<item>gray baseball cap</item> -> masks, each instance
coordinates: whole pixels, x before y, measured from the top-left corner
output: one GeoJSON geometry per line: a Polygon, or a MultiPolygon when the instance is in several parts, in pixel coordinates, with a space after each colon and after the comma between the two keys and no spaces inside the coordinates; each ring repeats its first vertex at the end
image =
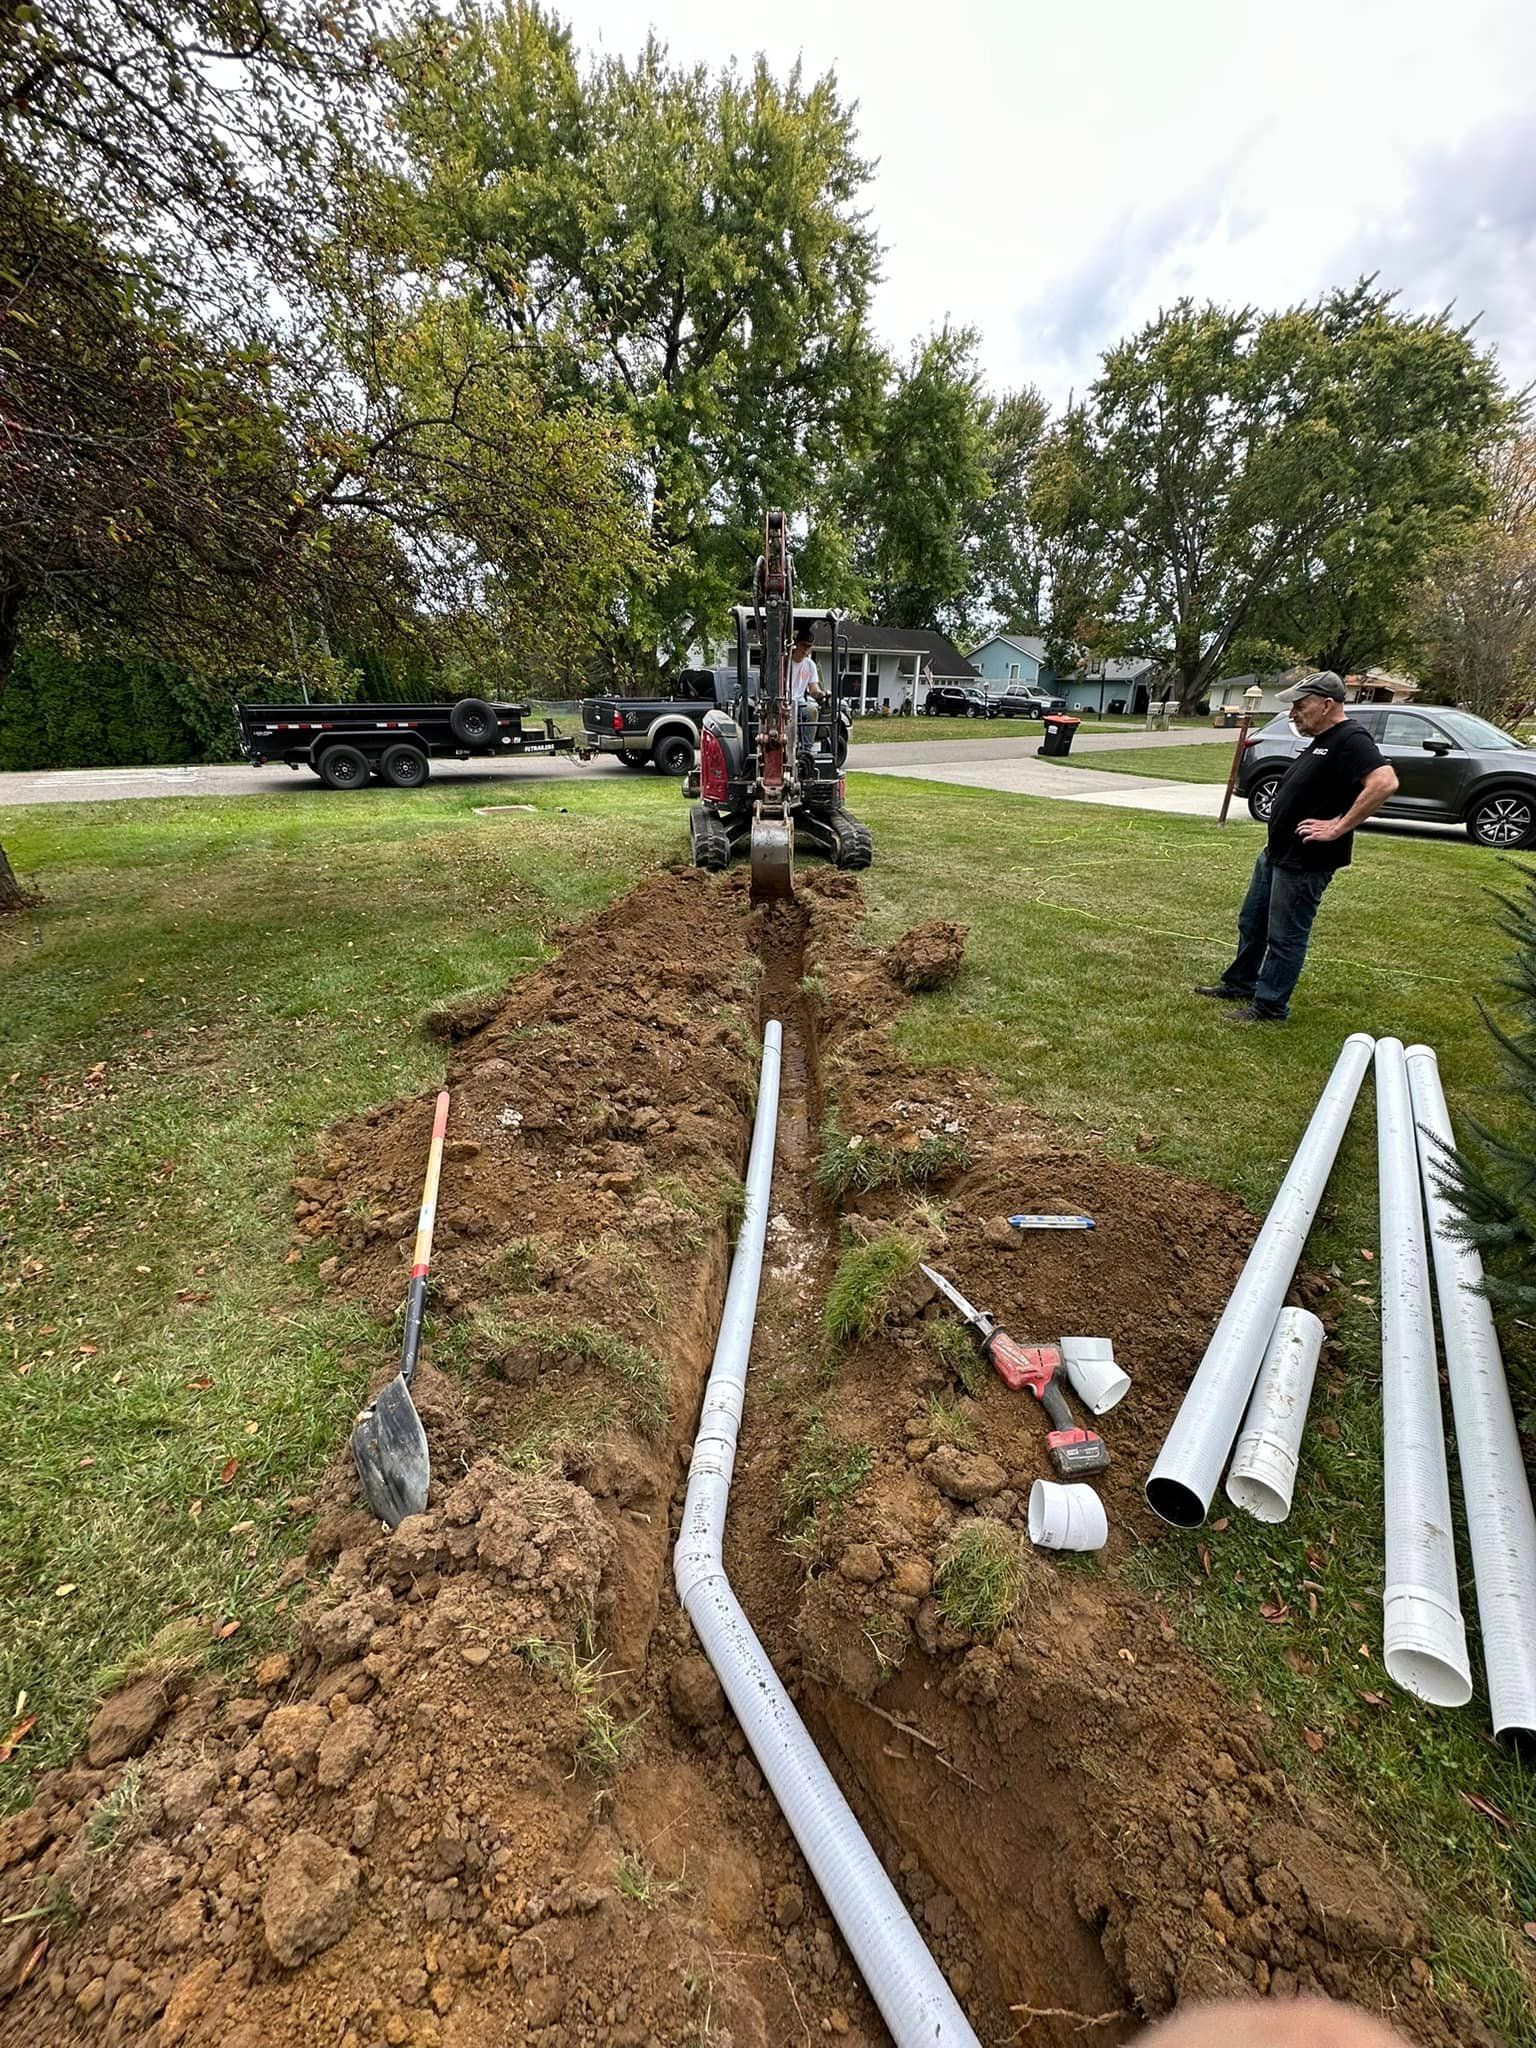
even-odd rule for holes
{"type": "Polygon", "coordinates": [[[1287,704],[1294,703],[1306,696],[1317,696],[1342,704],[1345,700],[1345,687],[1341,678],[1334,672],[1322,671],[1279,693],[1278,701],[1287,704]]]}

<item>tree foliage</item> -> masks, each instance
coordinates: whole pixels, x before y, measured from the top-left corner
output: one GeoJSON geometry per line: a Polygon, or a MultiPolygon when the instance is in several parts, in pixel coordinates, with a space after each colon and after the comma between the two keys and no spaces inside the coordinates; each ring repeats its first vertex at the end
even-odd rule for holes
{"type": "Polygon", "coordinates": [[[943,327],[914,348],[909,362],[895,374],[880,411],[868,462],[858,480],[853,516],[860,533],[856,562],[875,619],[889,626],[957,631],[969,624],[979,580],[976,556],[981,510],[994,487],[997,444],[991,432],[991,411],[975,361],[976,331],[943,327]]]}
{"type": "Polygon", "coordinates": [[[1392,295],[1364,282],[1309,306],[1271,315],[1182,301],[1109,353],[1084,405],[1056,430],[1049,487],[1037,499],[1045,531],[1097,564],[1104,591],[1099,608],[1130,648],[1159,657],[1178,673],[1183,702],[1195,702],[1242,638],[1262,637],[1341,668],[1381,658],[1401,630],[1407,592],[1433,552],[1479,504],[1476,458],[1499,428],[1505,412],[1496,370],[1446,318],[1410,317],[1394,310],[1392,295]]]}
{"type": "Polygon", "coordinates": [[[404,96],[403,130],[426,237],[446,275],[460,277],[475,313],[523,349],[547,384],[623,423],[635,450],[635,484],[646,502],[655,581],[632,580],[611,635],[618,658],[642,670],[718,624],[750,572],[765,503],[783,503],[800,524],[802,582],[825,600],[846,577],[842,545],[829,520],[835,479],[869,439],[881,366],[866,323],[878,252],[861,204],[869,169],[855,149],[851,116],[830,76],[806,83],[796,66],[781,81],[760,58],[749,74],[677,67],[653,38],[634,61],[610,56],[584,67],[556,18],[518,0],[487,16],[466,3],[450,14],[428,13],[392,49],[404,96]]]}
{"type": "Polygon", "coordinates": [[[1416,621],[1426,674],[1459,704],[1486,717],[1512,723],[1536,695],[1536,438],[1526,433],[1498,445],[1485,466],[1488,512],[1434,558],[1417,598],[1416,621]]]}

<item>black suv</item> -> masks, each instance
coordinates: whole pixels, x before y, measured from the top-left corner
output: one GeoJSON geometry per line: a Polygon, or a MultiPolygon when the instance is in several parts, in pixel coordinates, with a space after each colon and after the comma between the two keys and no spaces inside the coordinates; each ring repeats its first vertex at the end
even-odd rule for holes
{"type": "Polygon", "coordinates": [[[929,687],[923,708],[926,715],[993,717],[998,714],[984,686],[937,682],[929,687]]]}
{"type": "MultiPolygon", "coordinates": [[[[1406,709],[1380,704],[1345,707],[1347,715],[1368,730],[1398,777],[1399,788],[1381,809],[1384,817],[1462,823],[1476,844],[1504,851],[1536,847],[1536,754],[1491,723],[1464,711],[1439,707],[1406,709]]],[[[1284,713],[1262,729],[1244,753],[1237,786],[1255,820],[1267,823],[1281,779],[1308,742],[1295,735],[1284,713]]]]}

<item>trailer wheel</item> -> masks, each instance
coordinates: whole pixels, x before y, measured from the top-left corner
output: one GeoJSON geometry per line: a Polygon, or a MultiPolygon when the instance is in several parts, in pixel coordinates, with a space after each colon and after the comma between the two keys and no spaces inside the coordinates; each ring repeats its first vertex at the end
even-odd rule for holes
{"type": "Polygon", "coordinates": [[[485,744],[494,738],[497,730],[496,715],[491,705],[483,700],[464,698],[454,704],[448,716],[452,735],[463,744],[472,746],[485,744]]]}
{"type": "Polygon", "coordinates": [[[325,749],[316,763],[316,772],[324,785],[332,790],[345,791],[359,789],[367,785],[370,772],[368,759],[357,747],[341,743],[334,743],[325,749]]]}
{"type": "Polygon", "coordinates": [[[409,743],[400,743],[386,749],[379,763],[379,773],[382,780],[391,787],[405,789],[420,787],[427,781],[430,771],[428,758],[420,748],[409,743]]]}
{"type": "Polygon", "coordinates": [[[680,777],[686,774],[694,762],[694,744],[677,732],[664,735],[654,743],[653,756],[658,771],[664,776],[680,777]]]}

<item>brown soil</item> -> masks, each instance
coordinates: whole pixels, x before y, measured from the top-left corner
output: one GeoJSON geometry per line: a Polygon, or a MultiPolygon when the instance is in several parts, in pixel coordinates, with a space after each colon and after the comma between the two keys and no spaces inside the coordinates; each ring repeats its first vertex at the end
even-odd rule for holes
{"type": "MultiPolygon", "coordinates": [[[[1030,1481],[1048,1472],[1038,1407],[989,1379],[962,1395],[936,1341],[941,1313],[925,1283],[897,1288],[878,1334],[832,1360],[820,1317],[842,1245],[898,1226],[1019,1336],[1110,1334],[1134,1391],[1100,1426],[1116,1461],[1100,1486],[1112,1523],[1109,1565],[1137,1541],[1162,1540],[1137,1485],[1252,1237],[1252,1219],[1215,1191],[1073,1148],[970,1074],[905,1066],[888,1037],[906,997],[879,956],[857,944],[857,885],[818,870],[794,905],[752,914],[742,881],[674,871],[641,884],[494,1004],[438,1014],[453,1098],[427,1357],[416,1385],[435,1460],[430,1508],[388,1537],[363,1513],[344,1446],[318,1494],[307,1556],[288,1571],[296,1633],[239,1688],[145,1689],[103,1712],[93,1753],[140,1758],[43,1775],[32,1808],[0,1827],[0,1915],[34,1914],[0,1928],[0,2042],[260,2048],[279,2040],[357,2048],[669,2048],[887,2038],[675,1602],[669,1568],[692,1426],[711,1351],[755,1084],[752,1026],[773,1015],[786,1025],[780,1143],[752,1377],[726,1553],[738,1593],[983,2040],[1120,2040],[1185,1997],[1319,1993],[1357,2000],[1432,2047],[1490,2038],[1434,1992],[1419,1903],[1268,1758],[1264,1723],[1211,1685],[1156,1608],[1110,1569],[1026,1553],[1022,1606],[992,1641],[953,1629],[931,1591],[946,1543],[978,1517],[1019,1533],[1030,1481]],[[784,1485],[812,1425],[871,1454],[865,1482],[786,1541],[784,1485]],[[827,1108],[874,1185],[830,1211],[814,1183],[827,1108]],[[1097,1231],[1016,1239],[1000,1219],[1019,1208],[1089,1210],[1097,1231]]],[[[387,1313],[401,1298],[430,1111],[426,1095],[334,1129],[295,1188],[297,1241],[325,1243],[329,1283],[387,1313]]]]}

